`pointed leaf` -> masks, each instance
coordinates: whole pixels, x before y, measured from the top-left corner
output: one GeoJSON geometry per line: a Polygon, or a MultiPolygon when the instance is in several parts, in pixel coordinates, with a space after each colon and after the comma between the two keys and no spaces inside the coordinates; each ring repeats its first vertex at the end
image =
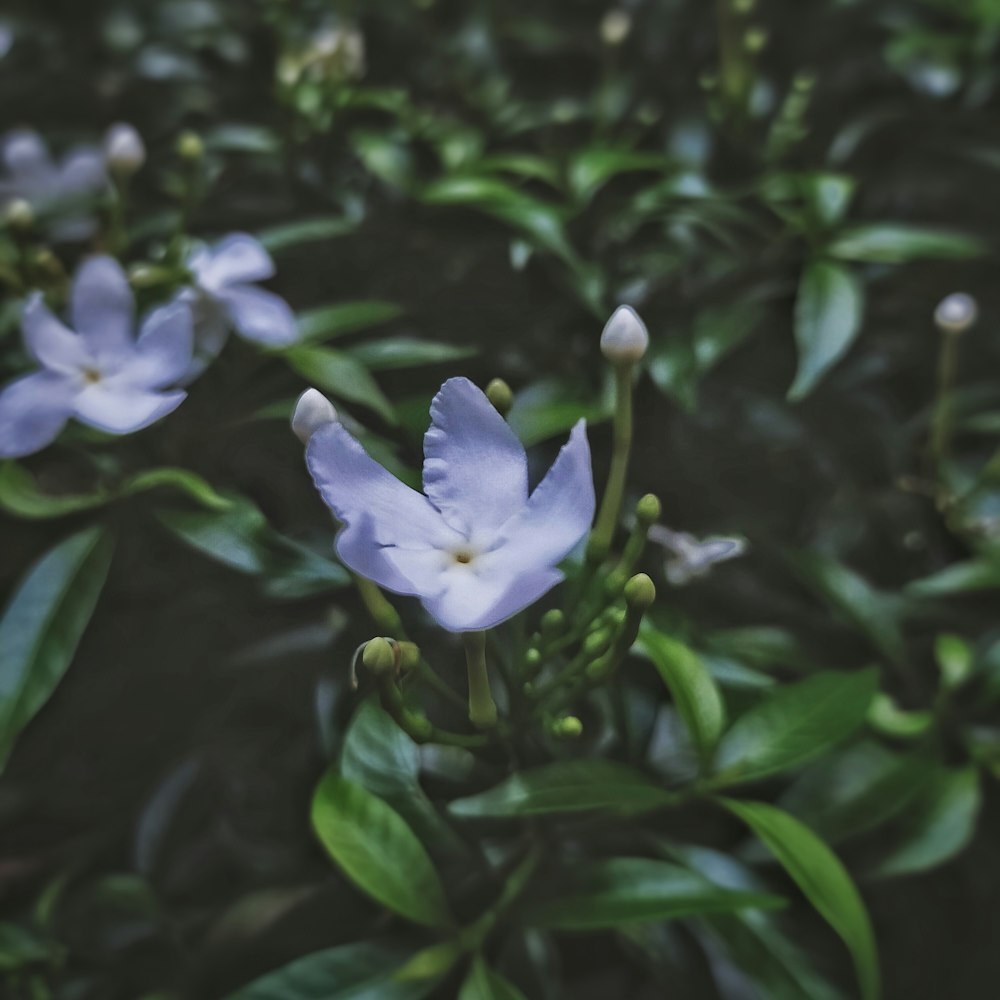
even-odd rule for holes
{"type": "Polygon", "coordinates": [[[473,962],[468,974],[459,991],[458,1000],[526,1000],[523,993],[505,978],[487,966],[481,958],[477,957],[473,962]]]}
{"type": "Polygon", "coordinates": [[[842,259],[878,263],[901,263],[917,259],[963,259],[981,255],[985,248],[978,239],[960,232],[903,224],[881,223],[855,225],[844,229],[826,246],[826,253],[842,259]]]}

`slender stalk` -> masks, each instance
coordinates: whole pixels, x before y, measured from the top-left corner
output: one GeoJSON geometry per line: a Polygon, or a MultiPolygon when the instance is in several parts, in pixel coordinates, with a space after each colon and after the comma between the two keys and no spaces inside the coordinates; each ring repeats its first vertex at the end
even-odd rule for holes
{"type": "Polygon", "coordinates": [[[396,610],[385,597],[377,585],[362,576],[354,576],[354,581],[359,594],[374,622],[382,632],[399,640],[406,638],[403,624],[396,610]]]}
{"type": "Polygon", "coordinates": [[[609,552],[621,510],[633,435],[633,418],[632,363],[623,363],[615,366],[615,384],[616,394],[613,421],[613,450],[607,483],[588,548],[588,562],[595,564],[602,562],[609,552]]]}
{"type": "Polygon", "coordinates": [[[952,398],[958,370],[958,335],[945,332],[942,336],[942,342],[937,365],[937,386],[935,403],[931,421],[931,432],[929,446],[929,454],[933,472],[940,473],[942,465],[948,458],[953,423],[952,398]]]}
{"type": "Polygon", "coordinates": [[[407,708],[400,692],[392,676],[387,674],[379,678],[379,693],[382,706],[400,727],[405,732],[416,742],[421,744],[430,742],[472,749],[483,747],[489,742],[489,736],[485,734],[465,734],[457,733],[434,726],[426,717],[407,708]]]}
{"type": "Polygon", "coordinates": [[[469,719],[477,728],[484,729],[495,727],[497,721],[497,709],[491,693],[486,663],[486,640],[484,631],[471,631],[463,633],[463,640],[466,656],[468,675],[469,701],[469,719]]]}

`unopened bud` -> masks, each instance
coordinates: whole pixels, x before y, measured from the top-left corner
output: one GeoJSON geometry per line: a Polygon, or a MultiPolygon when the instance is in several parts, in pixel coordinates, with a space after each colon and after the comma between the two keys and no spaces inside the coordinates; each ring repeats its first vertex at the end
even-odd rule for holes
{"type": "Polygon", "coordinates": [[[934,316],[935,323],[943,333],[952,334],[958,334],[962,333],[975,323],[978,315],[978,308],[976,300],[970,295],[965,293],[953,293],[944,298],[935,309],[934,316]]]}
{"type": "Polygon", "coordinates": [[[584,641],[582,648],[584,654],[588,659],[598,656],[604,652],[609,648],[613,638],[613,634],[611,630],[607,628],[601,628],[587,635],[584,641]]]}
{"type": "Polygon", "coordinates": [[[543,635],[547,637],[558,634],[562,629],[564,625],[565,619],[564,613],[558,608],[548,610],[541,619],[541,630],[543,635]]]}
{"type": "Polygon", "coordinates": [[[629,579],[624,588],[625,599],[630,609],[643,611],[654,603],[656,596],[656,590],[652,580],[646,573],[640,573],[629,579]]]}
{"type": "Polygon", "coordinates": [[[652,494],[646,494],[637,502],[636,509],[636,516],[641,525],[648,526],[656,522],[659,518],[661,514],[661,503],[658,497],[652,494]]]}
{"type": "Polygon", "coordinates": [[[583,725],[580,719],[575,716],[567,715],[554,720],[551,724],[551,731],[553,735],[562,738],[568,738],[572,739],[579,738],[583,732],[583,725]]]}
{"type": "Polygon", "coordinates": [[[292,430],[303,444],[308,444],[312,435],[321,427],[338,421],[338,415],[332,403],[315,388],[310,388],[301,394],[296,404],[291,423],[292,430]]]}
{"type": "Polygon", "coordinates": [[[645,355],[649,344],[649,335],[645,325],[633,308],[623,305],[617,308],[603,329],[600,341],[601,350],[605,357],[616,364],[637,362],[645,355]]]}
{"type": "Polygon", "coordinates": [[[743,39],[743,44],[744,48],[748,53],[755,54],[761,52],[768,42],[768,35],[767,31],[759,27],[751,27],[745,33],[743,39]]]}
{"type": "Polygon", "coordinates": [[[186,130],[179,135],[176,148],[179,156],[183,159],[190,161],[199,160],[204,154],[204,144],[201,138],[197,134],[190,130],[186,130]]]}
{"type": "Polygon", "coordinates": [[[533,669],[541,665],[542,657],[540,650],[536,648],[529,648],[525,654],[525,665],[533,669]]]}
{"type": "Polygon", "coordinates": [[[616,8],[608,11],[601,20],[600,29],[601,42],[609,46],[617,46],[623,43],[631,32],[632,22],[630,14],[624,10],[616,8]]]}
{"type": "Polygon", "coordinates": [[[505,381],[499,378],[495,378],[487,384],[486,393],[488,399],[501,416],[506,417],[513,404],[513,394],[511,389],[505,381]]]}
{"type": "Polygon", "coordinates": [[[615,569],[605,578],[603,587],[605,595],[613,600],[622,594],[627,579],[624,573],[620,569],[615,569]]]}
{"type": "Polygon", "coordinates": [[[416,668],[420,661],[420,652],[419,648],[415,643],[408,641],[403,641],[396,644],[399,656],[399,661],[398,668],[401,673],[406,673],[416,668]]]}
{"type": "Polygon", "coordinates": [[[142,139],[137,130],[131,125],[126,123],[116,123],[110,127],[105,135],[103,147],[106,162],[111,171],[120,176],[127,177],[137,172],[146,161],[146,150],[142,139]]]}
{"type": "Polygon", "coordinates": [[[128,268],[129,281],[133,288],[139,289],[150,288],[169,283],[174,279],[174,272],[166,268],[146,263],[137,263],[128,268]]]}
{"type": "Polygon", "coordinates": [[[19,232],[26,232],[32,228],[35,219],[35,215],[31,205],[25,198],[14,198],[5,205],[3,211],[4,222],[12,229],[19,232]]]}
{"type": "Polygon", "coordinates": [[[398,666],[399,656],[398,647],[391,639],[384,637],[377,637],[370,640],[364,645],[362,653],[362,661],[365,667],[377,676],[382,676],[395,671],[398,666]]]}

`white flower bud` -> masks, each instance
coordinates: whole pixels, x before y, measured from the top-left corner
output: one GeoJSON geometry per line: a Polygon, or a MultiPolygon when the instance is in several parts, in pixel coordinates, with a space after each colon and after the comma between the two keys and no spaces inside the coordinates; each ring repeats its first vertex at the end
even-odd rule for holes
{"type": "Polygon", "coordinates": [[[308,444],[310,438],[319,428],[327,424],[338,422],[338,416],[333,404],[315,388],[310,388],[301,394],[296,404],[291,423],[292,430],[303,444],[308,444]]]}
{"type": "Polygon", "coordinates": [[[600,342],[601,350],[605,357],[616,364],[635,362],[641,359],[648,349],[649,339],[647,328],[633,308],[623,304],[617,308],[603,329],[600,342]]]}
{"type": "Polygon", "coordinates": [[[146,152],[142,138],[134,127],[126,123],[118,123],[111,126],[105,135],[103,147],[106,162],[111,170],[120,175],[129,176],[137,172],[145,164],[146,152]]]}
{"type": "Polygon", "coordinates": [[[609,46],[617,46],[623,43],[630,33],[632,26],[632,20],[630,14],[625,10],[614,8],[606,12],[600,24],[600,33],[602,41],[609,46]]]}
{"type": "Polygon", "coordinates": [[[942,332],[950,334],[958,334],[963,332],[975,322],[978,314],[978,306],[976,301],[972,296],[965,293],[953,293],[944,298],[935,309],[934,318],[936,324],[942,332]]]}

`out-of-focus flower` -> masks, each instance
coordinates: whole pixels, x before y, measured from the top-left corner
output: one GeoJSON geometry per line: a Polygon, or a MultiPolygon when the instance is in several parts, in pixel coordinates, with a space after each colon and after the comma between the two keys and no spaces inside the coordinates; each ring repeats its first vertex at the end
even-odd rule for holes
{"type": "Polygon", "coordinates": [[[665,573],[669,582],[675,586],[682,586],[699,577],[706,575],[715,564],[743,555],[747,549],[746,540],[736,537],[718,537],[699,540],[689,533],[674,531],[662,525],[654,524],[649,528],[648,539],[663,546],[671,553],[665,564],[665,573]]]}
{"type": "Polygon", "coordinates": [[[934,313],[934,319],[936,324],[942,332],[950,334],[958,334],[963,332],[974,324],[978,316],[978,306],[976,301],[970,294],[958,292],[946,296],[937,306],[934,313]]]}
{"type": "Polygon", "coordinates": [[[51,443],[71,417],[110,434],[125,434],[140,430],[174,410],[187,395],[183,390],[166,388],[177,383],[190,364],[193,338],[190,308],[178,302],[151,311],[134,338],[134,299],[123,268],[111,257],[93,257],[80,266],[71,288],[70,327],[63,324],[44,304],[40,294],[33,294],[24,307],[22,324],[25,347],[39,365],[39,370],[15,380],[0,391],[0,457],[16,457],[36,452],[51,443]]]}
{"type": "Polygon", "coordinates": [[[628,12],[619,8],[613,8],[605,13],[600,24],[600,33],[601,39],[607,46],[616,46],[621,44],[626,40],[632,29],[632,18],[628,12]]]}
{"type": "Polygon", "coordinates": [[[649,338],[647,328],[635,310],[626,305],[621,305],[615,311],[605,325],[600,340],[600,347],[605,357],[616,364],[636,362],[644,356],[648,348],[649,338]]]}
{"type": "Polygon", "coordinates": [[[212,248],[198,248],[188,258],[187,265],[192,277],[192,288],[182,295],[190,304],[195,318],[196,357],[191,376],[198,374],[221,350],[231,329],[248,340],[271,346],[285,346],[295,341],[298,335],[294,313],[281,296],[255,286],[255,282],[273,277],[275,269],[272,259],[260,242],[248,234],[236,233],[224,238],[212,248]]]}
{"type": "Polygon", "coordinates": [[[95,147],[79,146],[72,148],[58,164],[53,160],[43,139],[34,130],[16,129],[5,134],[0,141],[0,157],[6,172],[0,179],[0,204],[5,205],[14,199],[22,199],[30,204],[36,215],[51,218],[50,232],[54,238],[64,240],[85,239],[95,231],[96,224],[92,214],[87,211],[86,203],[107,187],[107,178],[103,153],[95,147]]]}
{"type": "Polygon", "coordinates": [[[104,152],[108,168],[114,173],[121,176],[130,176],[138,171],[145,164],[146,150],[142,138],[136,129],[128,123],[116,123],[109,128],[104,138],[104,152]]]}
{"type": "Polygon", "coordinates": [[[424,496],[406,486],[368,456],[357,440],[340,423],[327,423],[310,436],[306,461],[318,490],[343,525],[336,542],[337,553],[350,569],[397,593],[419,597],[425,608],[442,627],[453,632],[490,629],[534,602],[563,578],[555,565],[573,549],[589,529],[596,509],[589,449],[583,420],[578,423],[543,480],[529,496],[526,453],[518,438],[480,390],[466,378],[447,380],[431,405],[432,424],[424,439],[424,496]]]}
{"type": "Polygon", "coordinates": [[[291,421],[292,432],[306,445],[312,435],[321,427],[328,423],[336,422],[338,418],[337,411],[333,405],[324,395],[314,388],[310,388],[301,394],[297,402],[291,421]]]}
{"type": "Polygon", "coordinates": [[[316,32],[301,49],[283,54],[278,64],[278,78],[284,86],[293,86],[301,80],[320,83],[331,82],[337,83],[361,78],[365,71],[365,48],[363,35],[356,27],[339,25],[326,25],[316,32]]]}

